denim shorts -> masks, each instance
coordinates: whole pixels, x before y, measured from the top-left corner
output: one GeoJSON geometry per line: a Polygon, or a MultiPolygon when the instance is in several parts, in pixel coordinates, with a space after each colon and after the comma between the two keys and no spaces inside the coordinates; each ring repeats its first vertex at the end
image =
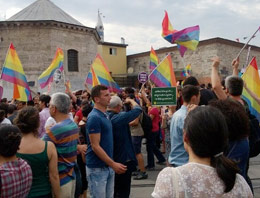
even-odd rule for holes
{"type": "Polygon", "coordinates": [[[90,168],[86,166],[86,168],[88,184],[90,192],[90,197],[93,198],[113,198],[114,194],[114,181],[115,173],[112,168],[108,167],[100,168],[90,168]]]}
{"type": "Polygon", "coordinates": [[[141,152],[141,148],[142,138],[144,137],[140,136],[132,136],[132,141],[135,153],[136,154],[142,153],[141,152]]]}

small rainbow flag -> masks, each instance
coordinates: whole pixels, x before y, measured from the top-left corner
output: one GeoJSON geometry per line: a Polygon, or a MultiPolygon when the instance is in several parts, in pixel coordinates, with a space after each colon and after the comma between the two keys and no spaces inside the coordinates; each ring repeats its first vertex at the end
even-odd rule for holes
{"type": "Polygon", "coordinates": [[[39,76],[38,81],[42,89],[47,86],[47,85],[53,81],[53,76],[56,70],[58,69],[62,72],[63,71],[63,67],[64,55],[62,49],[58,48],[57,48],[54,59],[52,61],[49,67],[39,76]]]}
{"type": "Polygon", "coordinates": [[[186,77],[190,75],[191,73],[191,66],[189,63],[183,70],[181,74],[181,76],[186,77]]]}
{"type": "Polygon", "coordinates": [[[160,63],[153,71],[149,76],[150,80],[154,82],[156,86],[161,87],[171,87],[176,86],[176,80],[174,72],[171,58],[170,54],[166,56],[163,61],[160,62],[160,63]]]}
{"type": "Polygon", "coordinates": [[[120,87],[117,84],[113,79],[110,74],[109,70],[102,58],[98,53],[93,63],[86,79],[86,83],[91,87],[95,86],[99,84],[104,85],[108,87],[109,91],[114,92],[118,92],[120,91],[120,87]]]}
{"type": "Polygon", "coordinates": [[[13,98],[18,100],[21,101],[28,101],[32,100],[31,93],[31,91],[27,82],[27,80],[21,63],[17,53],[12,43],[11,43],[9,47],[2,71],[1,78],[2,79],[6,81],[14,84],[14,87],[13,98]]]}
{"type": "Polygon", "coordinates": [[[150,58],[150,67],[149,65],[150,71],[152,71],[156,68],[159,63],[159,60],[157,55],[153,48],[154,47],[151,47],[150,58]]]}
{"type": "Polygon", "coordinates": [[[165,11],[165,16],[162,23],[162,35],[164,39],[173,44],[176,43],[180,52],[181,56],[183,57],[187,49],[196,50],[197,46],[199,42],[199,37],[200,29],[198,25],[196,26],[186,28],[180,31],[174,30],[169,20],[167,11],[165,11]]]}
{"type": "Polygon", "coordinates": [[[95,86],[99,84],[95,73],[93,70],[93,68],[91,67],[89,72],[86,78],[86,81],[85,81],[88,86],[89,89],[91,90],[93,86],[95,86]]]}
{"type": "MultiPolygon", "coordinates": [[[[248,89],[249,89],[254,93],[260,98],[260,80],[258,70],[257,61],[256,63],[256,58],[254,57],[246,69],[243,75],[242,74],[242,78],[247,85],[248,89]]],[[[250,112],[252,114],[260,121],[260,106],[251,96],[246,90],[244,87],[242,94],[242,98],[248,103],[250,112]]]]}

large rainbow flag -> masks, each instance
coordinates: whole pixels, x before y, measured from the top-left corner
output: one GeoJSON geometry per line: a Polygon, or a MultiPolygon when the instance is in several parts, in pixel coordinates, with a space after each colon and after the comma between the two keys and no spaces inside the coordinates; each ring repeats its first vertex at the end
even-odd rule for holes
{"type": "MultiPolygon", "coordinates": [[[[256,63],[256,58],[254,57],[246,69],[243,75],[242,74],[242,78],[247,85],[248,89],[249,89],[254,93],[260,98],[260,80],[258,70],[257,61],[256,63]]],[[[252,114],[260,121],[260,106],[249,94],[246,90],[245,88],[243,89],[242,98],[248,103],[250,112],[252,114]]]]}
{"type": "Polygon", "coordinates": [[[162,35],[164,39],[173,44],[176,43],[180,52],[181,56],[183,57],[187,49],[196,50],[197,46],[199,42],[199,37],[200,29],[198,25],[197,26],[189,27],[179,31],[173,29],[173,27],[170,22],[169,20],[167,11],[165,11],[165,16],[162,23],[162,35]]]}
{"type": "Polygon", "coordinates": [[[20,101],[27,101],[32,100],[31,93],[31,91],[27,82],[27,80],[21,63],[17,53],[12,43],[11,43],[9,47],[2,71],[1,78],[2,79],[6,81],[14,84],[13,100],[14,99],[16,99],[20,101]]]}
{"type": "Polygon", "coordinates": [[[156,68],[159,63],[159,60],[157,55],[153,48],[154,47],[151,47],[150,58],[150,66],[149,64],[150,71],[152,71],[156,68]]]}
{"type": "Polygon", "coordinates": [[[110,74],[109,70],[101,56],[98,53],[92,65],[89,73],[88,74],[86,81],[87,84],[91,86],[94,86],[99,84],[104,85],[108,87],[109,91],[114,92],[119,92],[120,90],[120,88],[114,80],[110,74]]]}
{"type": "Polygon", "coordinates": [[[64,55],[62,49],[58,48],[57,48],[54,59],[52,61],[49,67],[39,76],[38,81],[42,89],[47,86],[47,85],[53,81],[53,76],[56,70],[59,69],[61,71],[63,71],[63,67],[64,55]]]}
{"type": "Polygon", "coordinates": [[[150,75],[149,77],[151,81],[153,81],[157,87],[171,87],[176,86],[176,80],[174,72],[171,58],[170,54],[166,56],[163,61],[160,62],[160,63],[153,71],[150,75]]]}

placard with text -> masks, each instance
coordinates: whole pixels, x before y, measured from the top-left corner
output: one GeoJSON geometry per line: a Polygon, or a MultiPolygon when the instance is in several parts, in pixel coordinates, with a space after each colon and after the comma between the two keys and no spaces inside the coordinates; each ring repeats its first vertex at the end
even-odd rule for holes
{"type": "Polygon", "coordinates": [[[177,103],[177,96],[176,91],[177,91],[176,87],[155,87],[157,88],[152,88],[152,105],[156,105],[161,106],[165,105],[169,106],[172,105],[176,105],[177,103]]]}

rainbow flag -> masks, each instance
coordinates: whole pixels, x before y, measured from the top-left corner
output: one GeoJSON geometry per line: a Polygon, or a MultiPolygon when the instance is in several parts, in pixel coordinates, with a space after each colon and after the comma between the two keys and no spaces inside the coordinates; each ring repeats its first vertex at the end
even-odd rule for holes
{"type": "Polygon", "coordinates": [[[150,58],[150,67],[149,65],[150,71],[152,71],[156,68],[159,63],[159,60],[157,55],[153,48],[154,47],[151,47],[150,58]]]}
{"type": "Polygon", "coordinates": [[[181,74],[181,76],[186,77],[190,75],[191,73],[191,66],[189,63],[183,70],[181,74]]]}
{"type": "Polygon", "coordinates": [[[162,37],[169,42],[173,44],[176,43],[180,52],[181,56],[183,57],[187,49],[196,50],[197,46],[199,42],[199,35],[200,29],[198,25],[196,26],[186,28],[180,31],[174,30],[170,22],[168,16],[168,14],[165,10],[165,16],[162,23],[162,37]]]}
{"type": "Polygon", "coordinates": [[[57,48],[54,59],[52,61],[49,67],[39,76],[38,81],[42,89],[47,86],[47,85],[53,81],[53,76],[56,70],[58,69],[62,72],[63,71],[63,67],[64,55],[62,49],[58,48],[57,48]]]}
{"type": "Polygon", "coordinates": [[[2,71],[1,78],[2,79],[6,81],[14,84],[14,93],[13,98],[18,100],[21,101],[27,101],[32,100],[31,93],[31,91],[27,82],[27,80],[21,63],[17,53],[12,43],[11,43],[9,47],[2,71]]]}
{"type": "Polygon", "coordinates": [[[91,67],[91,69],[88,75],[90,77],[86,79],[86,81],[88,84],[92,84],[92,86],[98,85],[99,84],[104,85],[108,87],[109,91],[113,92],[117,92],[120,91],[120,87],[117,84],[113,79],[110,74],[109,70],[102,58],[98,53],[91,67]]]}
{"type": "MultiPolygon", "coordinates": [[[[260,98],[260,80],[258,70],[257,61],[256,63],[256,58],[254,57],[246,69],[243,75],[242,74],[242,78],[247,85],[248,88],[260,98]]],[[[254,115],[260,122],[260,106],[249,94],[246,90],[245,88],[243,89],[242,98],[248,103],[249,107],[250,113],[254,115]]]]}
{"type": "Polygon", "coordinates": [[[161,61],[159,65],[153,71],[150,75],[149,77],[151,81],[153,81],[157,87],[171,87],[176,86],[176,80],[174,72],[171,58],[170,54],[166,56],[163,61],[161,61]]]}

